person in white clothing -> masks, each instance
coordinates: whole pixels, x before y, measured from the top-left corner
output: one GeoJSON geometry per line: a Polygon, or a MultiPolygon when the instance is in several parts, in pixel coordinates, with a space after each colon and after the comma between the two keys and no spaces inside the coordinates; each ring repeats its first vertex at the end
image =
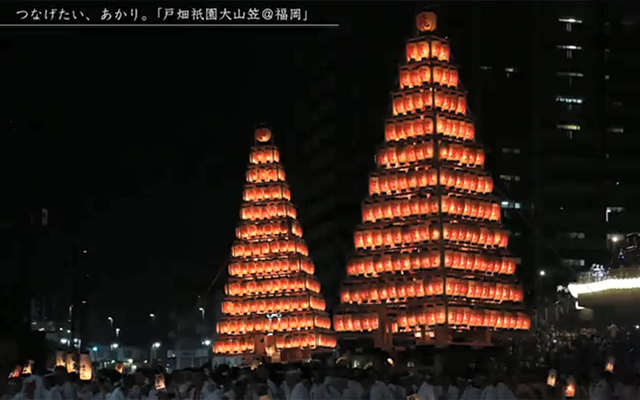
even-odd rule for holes
{"type": "Polygon", "coordinates": [[[400,379],[399,381],[398,377],[393,377],[387,385],[392,394],[394,398],[394,399],[401,400],[405,400],[407,396],[407,392],[405,388],[400,384],[400,379]]]}
{"type": "Polygon", "coordinates": [[[343,392],[343,400],[363,400],[365,397],[365,389],[361,383],[363,379],[358,370],[347,379],[346,388],[343,392]]]}
{"type": "Polygon", "coordinates": [[[434,386],[434,394],[438,400],[458,400],[459,396],[459,392],[458,388],[451,384],[449,376],[445,374],[438,378],[439,384],[436,386],[434,386]]]}
{"type": "Polygon", "coordinates": [[[119,385],[115,388],[107,400],[128,400],[128,395],[130,388],[134,386],[135,382],[133,377],[127,374],[122,380],[119,385]]]}
{"type": "Polygon", "coordinates": [[[484,388],[485,384],[484,385],[485,379],[483,375],[477,374],[473,379],[470,385],[465,388],[459,400],[476,400],[480,399],[480,397],[484,388]]]}
{"type": "Polygon", "coordinates": [[[300,380],[293,388],[291,392],[290,399],[288,400],[311,400],[310,394],[311,384],[311,376],[307,371],[303,372],[300,380]]]}
{"type": "Polygon", "coordinates": [[[310,391],[310,396],[311,400],[333,400],[341,398],[341,394],[337,389],[330,385],[325,384],[326,378],[322,370],[316,370],[313,374],[312,383],[310,391]]]}
{"type": "Polygon", "coordinates": [[[611,400],[613,397],[612,373],[608,372],[601,373],[597,367],[593,367],[591,375],[591,383],[589,387],[589,400],[611,400]]]}
{"type": "Polygon", "coordinates": [[[430,378],[429,376],[426,376],[423,382],[418,389],[416,394],[419,400],[437,400],[435,395],[434,388],[429,382],[430,378]]]}
{"type": "Polygon", "coordinates": [[[296,385],[299,381],[300,376],[302,371],[295,369],[291,369],[285,373],[285,377],[283,382],[281,385],[284,397],[285,400],[290,400],[292,390],[296,385]]]}

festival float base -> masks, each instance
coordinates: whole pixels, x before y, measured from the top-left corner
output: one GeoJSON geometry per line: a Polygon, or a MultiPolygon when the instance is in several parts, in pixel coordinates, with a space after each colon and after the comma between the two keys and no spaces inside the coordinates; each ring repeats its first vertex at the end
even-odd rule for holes
{"type": "Polygon", "coordinates": [[[347,266],[347,277],[341,289],[341,305],[334,317],[334,327],[342,341],[357,338],[372,340],[378,349],[392,351],[418,346],[443,347],[457,345],[480,347],[489,346],[496,331],[529,330],[530,318],[523,310],[523,288],[515,279],[516,262],[507,249],[509,233],[502,226],[499,199],[492,195],[494,181],[484,169],[485,152],[474,140],[475,128],[466,106],[466,93],[458,80],[458,69],[450,60],[450,48],[447,40],[434,34],[436,23],[435,13],[425,12],[417,16],[418,36],[407,41],[406,52],[407,61],[399,70],[399,90],[392,92],[392,114],[385,125],[385,140],[376,153],[376,169],[369,177],[369,194],[362,205],[362,224],[357,227],[354,236],[355,251],[347,266]]]}

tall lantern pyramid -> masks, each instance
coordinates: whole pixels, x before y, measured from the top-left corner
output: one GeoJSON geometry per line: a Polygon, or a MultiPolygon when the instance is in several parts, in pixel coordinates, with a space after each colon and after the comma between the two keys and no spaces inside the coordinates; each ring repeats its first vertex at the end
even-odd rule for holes
{"type": "Polygon", "coordinates": [[[331,328],[331,320],[325,311],[325,302],[320,292],[320,285],[314,276],[314,265],[308,255],[308,249],[302,238],[302,228],[296,220],[296,210],[291,201],[291,194],[280,159],[278,148],[273,143],[273,135],[268,128],[258,128],[255,133],[255,144],[251,149],[240,215],[241,220],[236,230],[237,241],[233,244],[231,261],[228,267],[229,280],[225,287],[226,298],[222,303],[222,311],[224,315],[217,325],[218,338],[214,345],[214,353],[245,355],[249,358],[267,356],[284,361],[308,359],[312,352],[334,348],[337,344],[331,328]]]}
{"type": "Polygon", "coordinates": [[[460,342],[482,346],[491,342],[491,331],[499,329],[530,329],[530,319],[523,311],[523,289],[515,281],[516,260],[507,253],[508,235],[500,223],[500,203],[492,194],[493,180],[484,169],[485,152],[474,140],[474,124],[466,109],[466,93],[459,85],[457,68],[450,61],[450,48],[447,40],[435,35],[436,17],[434,13],[424,12],[417,16],[418,35],[407,42],[407,62],[399,68],[399,89],[392,93],[392,116],[386,123],[384,143],[380,146],[375,157],[377,168],[369,177],[369,196],[362,204],[362,223],[355,230],[355,252],[347,266],[347,277],[342,287],[340,311],[334,317],[334,327],[344,339],[370,336],[379,348],[394,349],[397,343],[434,344],[446,345],[460,342]]]}

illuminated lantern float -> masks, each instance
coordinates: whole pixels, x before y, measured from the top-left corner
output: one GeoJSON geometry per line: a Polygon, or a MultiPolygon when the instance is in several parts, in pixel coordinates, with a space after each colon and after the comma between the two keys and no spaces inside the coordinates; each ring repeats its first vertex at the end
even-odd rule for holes
{"type": "Polygon", "coordinates": [[[309,256],[307,247],[302,237],[302,227],[296,219],[296,210],[291,201],[291,193],[286,181],[278,149],[273,143],[273,134],[268,128],[258,128],[255,133],[255,145],[251,148],[239,224],[236,230],[236,240],[232,247],[232,258],[228,266],[229,280],[225,286],[225,298],[221,305],[223,316],[217,324],[218,337],[213,347],[214,353],[224,355],[244,355],[246,361],[267,356],[275,360],[294,361],[309,359],[314,352],[327,351],[336,347],[336,340],[331,328],[331,319],[325,311],[325,302],[320,292],[320,285],[314,276],[314,265],[309,256]]]}
{"type": "Polygon", "coordinates": [[[484,170],[485,152],[474,140],[474,123],[467,112],[466,93],[460,86],[457,67],[450,62],[450,48],[447,40],[435,35],[436,15],[425,11],[417,16],[418,36],[409,40],[406,46],[406,63],[399,68],[399,89],[392,93],[392,116],[386,121],[384,142],[378,149],[375,157],[377,168],[369,177],[369,196],[362,205],[362,223],[354,233],[355,252],[347,264],[347,277],[341,289],[341,309],[334,317],[334,329],[346,339],[372,337],[379,348],[392,349],[395,338],[416,340],[416,344],[448,345],[459,341],[481,345],[490,343],[492,330],[528,330],[531,318],[523,311],[523,288],[515,280],[516,259],[507,252],[508,234],[501,225],[499,200],[492,195],[493,183],[491,176],[484,170]]]}

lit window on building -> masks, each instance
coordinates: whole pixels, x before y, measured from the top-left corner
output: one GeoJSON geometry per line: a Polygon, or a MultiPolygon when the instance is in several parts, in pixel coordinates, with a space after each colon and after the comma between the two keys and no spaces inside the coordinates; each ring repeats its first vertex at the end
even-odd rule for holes
{"type": "Polygon", "coordinates": [[[605,80],[610,80],[610,75],[608,74],[605,75],[605,80]]]}
{"type": "Polygon", "coordinates": [[[579,72],[557,71],[559,72],[555,73],[559,76],[574,77],[582,77],[584,76],[583,73],[579,72]]]}
{"type": "Polygon", "coordinates": [[[567,232],[561,235],[565,237],[565,238],[572,239],[585,239],[585,233],[583,232],[567,232]]]}
{"type": "Polygon", "coordinates": [[[500,175],[500,179],[511,182],[512,181],[519,182],[521,179],[521,177],[517,175],[500,175]]]}
{"type": "Polygon", "coordinates": [[[502,201],[501,204],[501,208],[506,209],[521,209],[521,203],[517,202],[506,201],[502,201]]]}
{"type": "Polygon", "coordinates": [[[570,131],[579,131],[581,130],[581,126],[580,125],[568,124],[558,124],[557,127],[559,129],[570,131]]]}
{"type": "Polygon", "coordinates": [[[510,67],[506,67],[505,70],[506,75],[508,78],[512,76],[513,74],[517,73],[518,70],[516,68],[510,67]]]}
{"type": "Polygon", "coordinates": [[[581,104],[583,103],[583,99],[581,98],[573,97],[569,97],[557,96],[556,98],[556,102],[572,104],[581,104]]]}
{"type": "Polygon", "coordinates": [[[558,19],[560,23],[561,22],[569,24],[582,24],[582,20],[574,17],[562,17],[558,19]]]}
{"type": "Polygon", "coordinates": [[[562,263],[564,266],[579,267],[585,266],[585,260],[583,259],[564,259],[563,258],[562,263]]]}
{"type": "Polygon", "coordinates": [[[582,48],[581,46],[575,45],[558,45],[557,47],[558,49],[573,50],[581,50],[582,48]]]}
{"type": "Polygon", "coordinates": [[[612,215],[613,213],[613,215],[621,213],[625,211],[624,207],[606,207],[605,214],[605,221],[608,222],[609,222],[611,214],[612,215]]]}
{"type": "Polygon", "coordinates": [[[490,66],[480,66],[480,69],[486,71],[491,71],[492,69],[492,67],[490,66]]]}
{"type": "Polygon", "coordinates": [[[517,148],[502,148],[502,152],[505,154],[519,154],[521,153],[521,149],[517,148]]]}
{"type": "Polygon", "coordinates": [[[618,127],[611,127],[607,129],[608,134],[609,133],[624,133],[624,128],[618,127]]]}

